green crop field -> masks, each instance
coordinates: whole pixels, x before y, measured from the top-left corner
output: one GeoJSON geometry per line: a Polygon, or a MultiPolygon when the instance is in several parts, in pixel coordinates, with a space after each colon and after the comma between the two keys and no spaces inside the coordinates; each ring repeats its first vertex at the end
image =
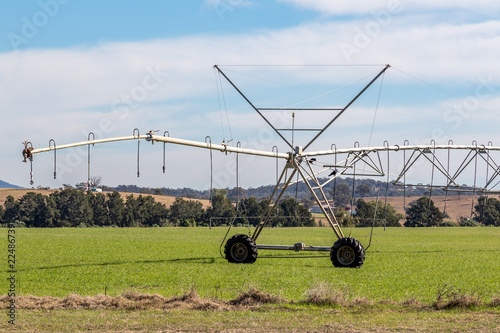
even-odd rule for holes
{"type": "MultiPolygon", "coordinates": [[[[364,265],[359,269],[332,267],[329,257],[299,258],[312,253],[261,251],[255,264],[230,264],[219,255],[219,246],[227,230],[222,228],[155,228],[29,229],[15,229],[17,307],[14,326],[10,320],[9,297],[0,296],[5,315],[0,322],[0,331],[50,332],[54,331],[149,332],[209,331],[214,332],[363,332],[367,331],[458,332],[500,332],[500,269],[499,252],[500,228],[401,228],[375,229],[372,244],[367,252],[364,265]],[[451,308],[435,307],[438,291],[445,287],[458,291],[458,302],[451,308]],[[288,255],[293,258],[275,258],[288,255]]],[[[320,246],[331,245],[336,240],[330,228],[286,228],[264,230],[258,243],[288,245],[298,242],[320,246]]],[[[5,233],[0,242],[4,255],[0,295],[9,293],[7,229],[5,233]]],[[[368,245],[370,229],[343,230],[368,245]]],[[[247,228],[234,228],[230,233],[249,233],[247,228]]]]}
{"type": "MultiPolygon", "coordinates": [[[[437,291],[445,284],[476,294],[486,302],[500,294],[500,228],[401,228],[375,229],[371,247],[367,250],[365,263],[360,269],[334,268],[328,257],[314,258],[269,258],[273,256],[289,256],[312,255],[307,253],[260,251],[258,260],[253,264],[230,264],[219,255],[219,246],[227,230],[222,228],[185,228],[69,229],[16,229],[16,259],[18,295],[55,296],[60,297],[72,294],[89,295],[107,294],[115,296],[132,291],[170,296],[181,295],[194,287],[200,296],[230,299],[251,287],[291,300],[300,301],[308,290],[322,283],[344,291],[351,297],[366,297],[372,300],[388,300],[403,301],[411,298],[428,304],[435,300],[437,291]]],[[[336,238],[329,228],[291,228],[287,229],[264,229],[258,243],[287,245],[302,241],[308,245],[332,245],[336,238]]],[[[352,229],[352,235],[367,247],[370,229],[352,229]]],[[[1,237],[1,248],[5,251],[4,275],[7,275],[7,237],[1,237]]],[[[7,279],[1,279],[1,294],[7,294],[7,279]]],[[[248,233],[248,228],[232,229],[231,233],[248,233]]]]}

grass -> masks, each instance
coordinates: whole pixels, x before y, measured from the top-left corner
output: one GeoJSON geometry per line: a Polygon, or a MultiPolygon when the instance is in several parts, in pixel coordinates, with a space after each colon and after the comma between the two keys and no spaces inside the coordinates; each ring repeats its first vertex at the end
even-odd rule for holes
{"type": "MultiPolygon", "coordinates": [[[[411,327],[416,331],[499,331],[500,264],[498,243],[500,228],[401,228],[375,229],[371,247],[367,251],[365,263],[360,269],[335,269],[328,258],[269,258],[282,255],[299,256],[305,253],[260,251],[258,260],[252,265],[230,264],[219,255],[219,246],[227,230],[222,228],[121,228],[64,229],[16,229],[16,282],[18,295],[51,296],[76,300],[74,295],[94,296],[106,293],[110,296],[156,294],[166,298],[187,295],[194,289],[199,297],[229,304],[247,302],[250,296],[273,304],[236,310],[184,309],[180,308],[139,310],[124,309],[106,310],[69,310],[19,309],[17,328],[29,331],[94,330],[116,331],[131,330],[197,330],[220,331],[228,327],[234,330],[263,331],[365,331],[376,330],[401,331],[411,327]]],[[[258,243],[287,245],[302,241],[308,245],[331,245],[336,239],[329,228],[264,229],[258,243]]],[[[352,235],[367,246],[370,229],[352,229],[352,235]]],[[[0,248],[4,249],[5,267],[7,263],[7,236],[0,238],[0,248]]],[[[1,278],[0,295],[8,292],[7,279],[1,278]]],[[[233,228],[231,233],[249,233],[247,228],[233,228]]],[[[0,330],[6,328],[6,319],[0,322],[0,330]]],[[[5,268],[1,275],[8,275],[5,268]]]]}
{"type": "MultiPolygon", "coordinates": [[[[182,294],[194,287],[202,297],[234,298],[251,286],[289,300],[298,300],[314,285],[324,282],[344,290],[354,297],[367,297],[374,300],[389,299],[400,301],[412,298],[428,303],[435,300],[437,291],[445,284],[477,295],[486,300],[498,295],[500,288],[500,264],[498,243],[500,228],[429,228],[425,229],[401,228],[375,229],[372,245],[367,251],[365,263],[361,269],[335,269],[328,258],[267,258],[271,256],[284,255],[298,256],[293,252],[260,251],[258,261],[252,265],[231,265],[219,255],[219,247],[226,230],[221,228],[154,228],[96,229],[16,229],[16,237],[18,294],[23,295],[52,296],[62,297],[73,293],[84,295],[108,294],[116,296],[128,291],[160,294],[168,297],[182,294]]],[[[264,244],[292,244],[302,241],[308,245],[329,245],[336,241],[332,231],[325,228],[265,229],[258,242],[264,244]]],[[[352,229],[353,236],[367,246],[369,229],[352,229]]],[[[7,252],[6,237],[2,237],[0,245],[7,252]]],[[[0,290],[7,290],[7,281],[2,279],[0,290]]],[[[236,233],[248,233],[248,229],[232,229],[236,233]]]]}

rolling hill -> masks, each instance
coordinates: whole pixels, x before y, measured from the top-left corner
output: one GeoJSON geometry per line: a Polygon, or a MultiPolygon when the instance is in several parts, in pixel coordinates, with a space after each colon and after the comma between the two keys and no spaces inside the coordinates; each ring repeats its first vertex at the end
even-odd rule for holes
{"type": "MultiPolygon", "coordinates": [[[[56,190],[30,189],[22,189],[4,188],[0,188],[0,204],[3,204],[8,196],[11,195],[16,199],[20,198],[29,192],[42,193],[40,194],[48,195],[56,190]]],[[[155,200],[157,202],[164,204],[169,207],[174,203],[175,197],[170,196],[158,195],[151,195],[155,200]]],[[[123,199],[130,195],[137,197],[141,194],[135,193],[119,192],[123,199]]],[[[210,206],[209,200],[200,200],[195,201],[200,201],[205,209],[210,206]]],[[[184,198],[187,200],[196,200],[194,199],[184,198]]],[[[142,194],[144,196],[150,194],[142,194]]]]}
{"type": "Polygon", "coordinates": [[[0,180],[0,188],[8,188],[21,189],[22,187],[15,185],[9,183],[4,181],[0,180]]]}

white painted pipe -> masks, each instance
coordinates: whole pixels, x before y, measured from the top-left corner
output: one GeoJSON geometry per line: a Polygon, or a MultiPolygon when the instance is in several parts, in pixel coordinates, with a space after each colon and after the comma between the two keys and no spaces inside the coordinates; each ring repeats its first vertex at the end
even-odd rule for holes
{"type": "Polygon", "coordinates": [[[286,153],[279,153],[236,147],[225,145],[213,144],[202,142],[181,139],[163,136],[153,135],[142,135],[138,136],[129,136],[112,138],[95,140],[91,140],[67,144],[35,149],[32,150],[32,154],[38,154],[38,153],[64,149],[81,146],[120,141],[145,139],[148,141],[153,141],[170,143],[202,148],[216,150],[223,152],[229,152],[253,155],[278,158],[284,159],[288,159],[289,155],[286,153]]]}

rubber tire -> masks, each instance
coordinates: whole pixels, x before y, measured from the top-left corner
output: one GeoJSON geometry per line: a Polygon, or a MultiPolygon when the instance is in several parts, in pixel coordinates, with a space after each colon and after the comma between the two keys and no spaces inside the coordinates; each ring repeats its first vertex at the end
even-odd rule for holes
{"type": "Polygon", "coordinates": [[[351,237],[346,237],[340,239],[335,242],[331,249],[330,253],[330,257],[332,262],[335,267],[339,267],[360,268],[363,264],[365,257],[365,251],[361,243],[357,240],[351,237]]]}
{"type": "Polygon", "coordinates": [[[258,252],[256,245],[252,238],[246,235],[238,234],[231,237],[226,243],[224,251],[225,257],[229,262],[234,263],[253,263],[257,260],[258,252]]]}

